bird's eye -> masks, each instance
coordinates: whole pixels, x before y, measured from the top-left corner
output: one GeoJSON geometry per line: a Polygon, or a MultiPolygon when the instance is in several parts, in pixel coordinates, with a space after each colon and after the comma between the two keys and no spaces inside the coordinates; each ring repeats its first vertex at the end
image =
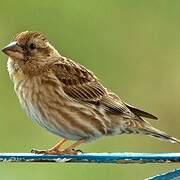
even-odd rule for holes
{"type": "Polygon", "coordinates": [[[36,45],[33,43],[32,42],[29,46],[29,47],[31,50],[36,49],[36,45]]]}

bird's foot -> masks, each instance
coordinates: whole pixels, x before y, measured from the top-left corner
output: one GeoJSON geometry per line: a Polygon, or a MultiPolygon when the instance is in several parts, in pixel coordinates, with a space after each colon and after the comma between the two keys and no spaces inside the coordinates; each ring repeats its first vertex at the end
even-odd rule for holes
{"type": "Polygon", "coordinates": [[[32,148],[31,153],[38,154],[47,154],[56,155],[61,154],[59,150],[55,149],[39,150],[37,149],[33,149],[32,148]]]}
{"type": "Polygon", "coordinates": [[[83,152],[82,151],[78,149],[79,150],[73,149],[67,149],[69,148],[66,149],[62,151],[61,150],[61,154],[68,154],[73,155],[82,154],[83,152]]]}
{"type": "Polygon", "coordinates": [[[31,153],[40,154],[45,154],[56,155],[69,154],[73,155],[82,154],[83,152],[81,150],[69,149],[68,148],[62,151],[60,151],[56,149],[41,150],[36,149],[32,149],[31,152],[31,153]]]}

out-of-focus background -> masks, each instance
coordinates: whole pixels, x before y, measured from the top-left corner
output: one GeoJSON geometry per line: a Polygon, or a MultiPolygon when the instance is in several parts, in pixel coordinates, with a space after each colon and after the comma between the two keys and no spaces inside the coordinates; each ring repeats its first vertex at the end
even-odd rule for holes
{"type": "MultiPolygon", "coordinates": [[[[29,1],[19,0],[20,1],[1,0],[0,11],[0,49],[7,45],[16,33],[26,30],[32,30],[43,32],[54,46],[58,49],[60,53],[71,58],[84,65],[95,72],[104,85],[116,92],[120,97],[129,103],[153,113],[159,117],[160,121],[149,120],[154,126],[163,130],[176,137],[180,138],[180,23],[180,1],[176,0],[172,1],[164,0],[156,1],[110,0],[112,1],[56,0],[53,1],[49,0],[40,1],[34,0],[29,1]]],[[[158,165],[117,165],[73,164],[46,164],[35,163],[33,164],[1,164],[0,171],[0,179],[6,180],[55,179],[104,179],[108,180],[117,179],[141,179],[158,174],[177,167],[177,165],[164,164],[158,165]]],[[[56,143],[60,138],[50,134],[33,123],[24,113],[13,90],[13,86],[9,79],[6,66],[7,58],[3,53],[0,53],[0,152],[29,152],[32,147],[37,148],[48,148],[56,143]]],[[[153,138],[142,136],[125,135],[121,136],[111,137],[98,140],[89,144],[82,145],[80,149],[86,152],[178,152],[179,145],[160,141],[153,138]]]]}

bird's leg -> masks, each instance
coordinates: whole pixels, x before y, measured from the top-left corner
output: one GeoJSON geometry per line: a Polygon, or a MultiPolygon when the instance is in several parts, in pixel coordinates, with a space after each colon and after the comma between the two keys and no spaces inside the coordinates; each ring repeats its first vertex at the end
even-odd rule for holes
{"type": "Polygon", "coordinates": [[[59,153],[62,154],[74,154],[72,155],[79,154],[77,153],[82,151],[78,150],[75,150],[76,147],[85,142],[83,141],[85,140],[79,140],[77,141],[73,144],[69,146],[64,150],[59,153]]]}
{"type": "Polygon", "coordinates": [[[68,141],[65,139],[63,139],[61,140],[51,148],[47,151],[52,152],[59,152],[60,147],[66,142],[68,141]]]}
{"type": "Polygon", "coordinates": [[[41,150],[33,149],[32,148],[31,153],[40,154],[61,154],[61,151],[59,150],[62,145],[68,140],[65,139],[60,140],[56,145],[55,144],[52,148],[45,150],[41,150]]]}

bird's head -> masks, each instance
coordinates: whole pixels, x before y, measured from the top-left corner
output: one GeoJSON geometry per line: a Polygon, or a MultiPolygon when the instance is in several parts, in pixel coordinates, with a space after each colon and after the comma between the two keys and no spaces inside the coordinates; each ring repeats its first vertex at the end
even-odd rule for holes
{"type": "Polygon", "coordinates": [[[2,49],[3,52],[9,56],[12,60],[26,63],[26,62],[30,61],[31,62],[35,61],[39,63],[37,64],[43,64],[48,62],[52,60],[50,59],[54,59],[58,56],[59,56],[58,52],[53,48],[48,41],[45,36],[40,33],[36,32],[25,31],[17,35],[9,45],[2,49]]]}

